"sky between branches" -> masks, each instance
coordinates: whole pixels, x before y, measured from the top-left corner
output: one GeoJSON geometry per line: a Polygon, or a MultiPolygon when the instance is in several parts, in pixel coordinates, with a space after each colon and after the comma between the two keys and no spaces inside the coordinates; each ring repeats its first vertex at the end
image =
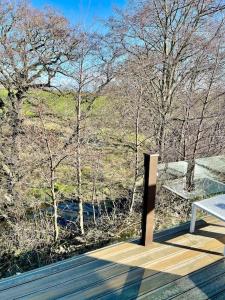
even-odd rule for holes
{"type": "Polygon", "coordinates": [[[106,19],[108,17],[113,14],[113,7],[122,7],[126,4],[126,0],[63,0],[65,1],[59,0],[32,0],[33,5],[39,8],[44,8],[46,5],[51,6],[62,12],[73,24],[79,23],[87,29],[94,26],[96,30],[101,30],[101,25],[96,25],[96,20],[102,19],[106,19]]]}

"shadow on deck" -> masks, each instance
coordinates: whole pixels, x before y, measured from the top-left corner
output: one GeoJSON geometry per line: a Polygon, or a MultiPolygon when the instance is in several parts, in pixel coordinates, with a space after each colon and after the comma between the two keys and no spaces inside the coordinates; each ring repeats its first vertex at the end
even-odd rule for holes
{"type": "Polygon", "coordinates": [[[203,227],[192,234],[187,233],[188,224],[156,234],[154,243],[149,247],[140,246],[137,242],[125,242],[107,247],[45,267],[16,276],[0,281],[0,299],[69,299],[102,299],[106,300],[123,299],[206,299],[225,299],[225,260],[222,254],[225,240],[225,224],[213,219],[212,223],[199,222],[203,227]]]}

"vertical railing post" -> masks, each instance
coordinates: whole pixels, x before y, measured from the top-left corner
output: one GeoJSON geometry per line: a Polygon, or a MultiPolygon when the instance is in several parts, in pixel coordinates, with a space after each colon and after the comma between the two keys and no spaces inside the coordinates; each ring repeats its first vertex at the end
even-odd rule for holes
{"type": "Polygon", "coordinates": [[[157,170],[158,162],[158,154],[148,155],[150,154],[144,154],[144,189],[143,204],[142,227],[142,231],[141,244],[145,246],[146,246],[150,245],[153,241],[154,218],[155,203],[156,195],[157,170]]]}

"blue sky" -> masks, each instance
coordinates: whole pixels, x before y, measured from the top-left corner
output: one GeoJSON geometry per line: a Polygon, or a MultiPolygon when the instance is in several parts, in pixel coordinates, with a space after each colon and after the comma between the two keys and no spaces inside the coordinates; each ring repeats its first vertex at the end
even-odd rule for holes
{"type": "Polygon", "coordinates": [[[85,25],[86,29],[91,26],[97,19],[104,19],[113,14],[113,7],[122,7],[126,4],[126,0],[63,0],[31,0],[32,4],[37,7],[44,7],[45,5],[49,5],[54,7],[61,12],[70,19],[72,23],[79,23],[85,25]]]}

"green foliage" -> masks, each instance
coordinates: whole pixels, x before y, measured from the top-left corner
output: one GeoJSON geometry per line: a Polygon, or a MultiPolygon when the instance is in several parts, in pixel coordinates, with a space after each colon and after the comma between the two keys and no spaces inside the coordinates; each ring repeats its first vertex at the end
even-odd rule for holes
{"type": "Polygon", "coordinates": [[[93,112],[94,114],[99,112],[100,110],[106,106],[107,102],[107,98],[102,96],[98,97],[94,102],[93,107],[92,105],[93,112]]]}
{"type": "Polygon", "coordinates": [[[33,108],[32,104],[27,101],[25,101],[23,105],[23,114],[27,117],[31,117],[29,118],[36,117],[37,114],[36,113],[33,108]]]}
{"type": "Polygon", "coordinates": [[[0,97],[4,99],[6,99],[8,94],[7,92],[8,91],[2,88],[1,90],[0,88],[0,97]]]}
{"type": "Polygon", "coordinates": [[[92,168],[89,166],[84,166],[82,169],[82,174],[85,178],[86,179],[90,179],[92,174],[92,168]]]}
{"type": "Polygon", "coordinates": [[[56,192],[60,192],[61,193],[66,197],[72,196],[70,195],[73,194],[75,189],[76,189],[75,185],[62,183],[63,182],[58,182],[55,184],[55,188],[56,192]]]}
{"type": "Polygon", "coordinates": [[[58,94],[54,92],[50,92],[44,91],[37,90],[33,91],[34,96],[42,100],[43,104],[45,104],[52,113],[60,117],[72,117],[74,114],[74,102],[73,95],[71,94],[65,94],[67,95],[62,94],[58,94]]]}
{"type": "MultiPolygon", "coordinates": [[[[74,114],[76,107],[75,95],[71,93],[59,94],[55,92],[50,92],[39,90],[33,90],[28,94],[29,101],[24,101],[23,107],[23,111],[24,115],[31,118],[37,116],[33,105],[32,104],[32,99],[39,100],[38,102],[42,102],[48,109],[52,114],[59,117],[72,118],[74,114]]],[[[106,105],[107,101],[106,97],[101,96],[94,100],[92,107],[92,114],[96,114],[106,105]]],[[[0,91],[0,97],[6,100],[7,96],[7,90],[2,88],[0,91]]],[[[83,102],[83,109],[89,106],[88,101],[88,97],[87,100],[83,102]]]]}
{"type": "Polygon", "coordinates": [[[48,201],[50,199],[49,195],[50,189],[46,188],[33,188],[29,190],[28,195],[29,196],[33,197],[39,201],[42,202],[48,201]]]}

